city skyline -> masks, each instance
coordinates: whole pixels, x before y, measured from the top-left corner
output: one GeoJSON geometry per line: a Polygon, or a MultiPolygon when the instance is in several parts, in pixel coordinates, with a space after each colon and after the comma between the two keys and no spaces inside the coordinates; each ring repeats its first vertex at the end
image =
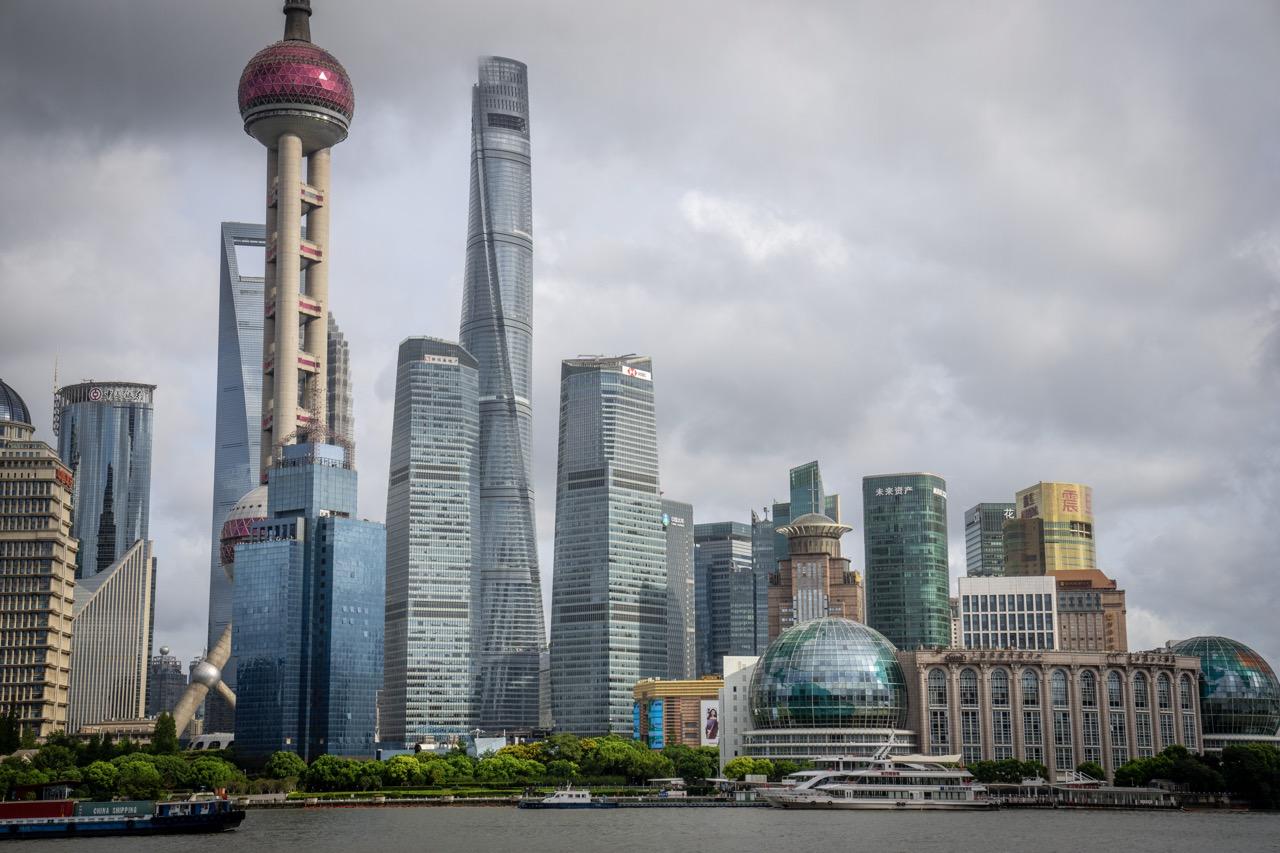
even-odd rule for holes
{"type": "MultiPolygon", "coordinates": [[[[535,116],[540,248],[534,276],[540,334],[534,357],[534,449],[541,566],[550,566],[557,363],[580,352],[650,352],[662,371],[660,446],[664,488],[695,506],[699,518],[749,521],[749,510],[784,497],[776,473],[814,457],[847,496],[863,475],[896,470],[937,470],[948,479],[951,581],[963,573],[963,508],[1003,500],[1034,480],[1090,482],[1100,520],[1098,566],[1129,590],[1131,648],[1203,633],[1231,633],[1276,660],[1280,637],[1264,616],[1275,603],[1264,572],[1274,539],[1262,511],[1277,486],[1275,426],[1258,415],[1276,366],[1267,296],[1274,292],[1276,251],[1264,157],[1242,139],[1268,137],[1251,105],[1215,99],[1206,59],[1179,70],[1192,15],[1173,13],[1181,27],[1137,37],[1143,57],[1187,85],[1176,96],[1133,103],[1102,80],[1122,62],[1116,48],[1104,48],[1093,73],[1054,49],[1041,27],[1082,35],[1080,19],[1065,11],[1020,10],[1008,24],[1053,59],[1039,80],[1004,82],[1002,72],[1019,69],[1017,54],[963,75],[992,89],[993,114],[970,98],[928,120],[933,73],[926,47],[949,47],[944,60],[965,60],[993,42],[967,47],[941,30],[966,24],[943,13],[899,63],[870,41],[903,39],[902,20],[889,13],[870,21],[840,79],[857,83],[831,134],[851,144],[808,140],[790,153],[768,132],[719,165],[706,162],[704,137],[754,128],[764,117],[732,93],[716,111],[644,95],[675,90],[665,73],[653,80],[584,45],[613,18],[587,15],[567,57],[591,68],[625,66],[601,83],[559,59],[518,10],[494,33],[448,18],[433,39],[454,39],[408,87],[373,57],[391,35],[355,25],[335,4],[328,43],[359,71],[364,127],[419,129],[397,98],[422,110],[432,134],[407,147],[371,130],[339,151],[335,304],[354,348],[363,507],[375,519],[385,503],[395,344],[407,334],[453,335],[461,286],[460,159],[467,146],[465,88],[477,54],[502,53],[529,62],[535,116]],[[825,317],[801,314],[841,347],[824,349],[815,366],[763,364],[791,342],[773,332],[800,321],[787,282],[829,302],[825,317]],[[1052,82],[1072,79],[1063,96],[1084,110],[1084,133],[1051,122],[1023,100],[1052,82]],[[431,202],[422,222],[361,224],[406,185],[431,202]],[[837,416],[799,423],[785,415],[838,382],[837,416]],[[957,202],[925,215],[901,199],[932,200],[954,189],[957,202]],[[890,359],[905,367],[888,381],[852,366],[890,359]],[[917,142],[911,153],[887,154],[876,135],[917,142]],[[720,310],[737,329],[708,338],[707,320],[720,310]],[[1030,247],[1016,254],[988,244],[1011,233],[1030,247]],[[1229,580],[1182,601],[1206,573],[1229,580]],[[966,309],[951,290],[1008,310],[966,309]],[[608,121],[586,122],[585,104],[604,103],[608,121]],[[1127,131],[1104,121],[1116,109],[1138,123],[1127,131]],[[1190,185],[1140,184],[1169,171],[1190,185]],[[741,326],[765,311],[775,317],[747,335],[741,326]],[[751,161],[768,162],[774,175],[749,176],[751,161]],[[382,144],[381,165],[355,165],[382,144]],[[841,161],[812,171],[812,153],[841,161]],[[1038,317],[1056,311],[1047,342],[1038,317]],[[957,176],[979,166],[982,187],[957,176]],[[970,218],[989,229],[975,236],[961,220],[970,218]],[[614,105],[593,86],[616,86],[614,105]]],[[[186,590],[207,585],[217,258],[208,239],[212,223],[260,216],[260,157],[227,119],[227,83],[277,11],[246,5],[240,15],[184,10],[209,28],[209,86],[178,72],[139,82],[138,96],[99,92],[103,101],[57,117],[16,96],[11,113],[32,118],[5,136],[20,222],[5,213],[0,286],[15,306],[0,323],[16,355],[6,355],[5,378],[31,403],[38,436],[50,440],[47,389],[54,355],[27,331],[54,304],[73,333],[57,344],[64,382],[91,375],[157,383],[152,526],[159,566],[156,638],[188,658],[203,641],[204,601],[186,590]],[[83,245],[32,233],[30,223],[52,222],[48,201],[93,194],[72,213],[83,245]],[[77,121],[105,142],[100,152],[77,134],[47,154],[35,150],[77,121]],[[187,170],[204,157],[228,165],[225,188],[187,170]],[[52,175],[51,156],[68,171],[46,188],[21,174],[52,175]],[[153,313],[177,304],[188,319],[167,327],[153,313]],[[187,121],[182,130],[151,125],[161,113],[187,121]],[[140,109],[145,95],[175,109],[140,109]]],[[[780,48],[772,56],[792,72],[756,94],[783,126],[830,92],[812,65],[780,48]]],[[[67,10],[41,9],[52,20],[9,28],[37,47],[67,10]]],[[[1239,21],[1212,21],[1261,55],[1269,41],[1239,21]]],[[[844,544],[859,571],[862,507],[847,497],[844,513],[856,526],[844,544]]],[[[15,44],[2,67],[20,81],[42,64],[15,44]]],[[[141,49],[161,35],[140,12],[123,16],[141,49]]],[[[642,49],[674,48],[673,77],[693,60],[682,34],[642,49]]],[[[81,60],[128,64],[105,39],[81,60]]],[[[117,26],[89,9],[85,34],[117,26]]],[[[717,76],[743,70],[745,57],[730,52],[717,76]]],[[[606,42],[614,51],[631,60],[639,46],[606,42]]],[[[57,75],[41,75],[56,95],[66,86],[57,75]]]]}

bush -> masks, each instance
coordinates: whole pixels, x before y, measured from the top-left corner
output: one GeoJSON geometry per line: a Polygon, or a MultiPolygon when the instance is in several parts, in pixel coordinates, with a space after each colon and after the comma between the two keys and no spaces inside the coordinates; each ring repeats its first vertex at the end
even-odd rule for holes
{"type": "Polygon", "coordinates": [[[264,774],[270,778],[279,779],[293,778],[300,779],[306,773],[307,765],[305,761],[294,752],[282,751],[277,751],[269,758],[264,767],[264,774]]]}
{"type": "Polygon", "coordinates": [[[1076,771],[1095,780],[1102,781],[1106,781],[1106,775],[1105,770],[1099,763],[1091,762],[1084,762],[1077,766],[1076,771]]]}

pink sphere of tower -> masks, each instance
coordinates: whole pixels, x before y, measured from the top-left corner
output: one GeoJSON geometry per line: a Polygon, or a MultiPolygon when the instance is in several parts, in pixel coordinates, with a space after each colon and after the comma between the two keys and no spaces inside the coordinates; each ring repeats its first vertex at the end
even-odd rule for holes
{"type": "Polygon", "coordinates": [[[250,59],[241,75],[238,88],[238,104],[246,132],[270,148],[283,133],[295,133],[302,141],[304,153],[331,146],[345,139],[354,111],[354,91],[348,73],[333,55],[311,42],[309,29],[310,3],[292,0],[285,4],[286,25],[285,38],[261,50],[250,59]]]}

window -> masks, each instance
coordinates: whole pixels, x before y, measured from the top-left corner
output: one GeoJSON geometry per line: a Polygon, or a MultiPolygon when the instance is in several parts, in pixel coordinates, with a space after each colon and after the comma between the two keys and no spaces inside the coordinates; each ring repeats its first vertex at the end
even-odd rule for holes
{"type": "Polygon", "coordinates": [[[1012,743],[1011,712],[1007,710],[993,710],[992,715],[992,729],[995,760],[1002,760],[1013,757],[1012,743]]]}
{"type": "Polygon", "coordinates": [[[1148,709],[1150,706],[1150,701],[1147,676],[1142,671],[1134,674],[1133,680],[1134,706],[1137,709],[1148,709]]]}
{"type": "Polygon", "coordinates": [[[1174,717],[1172,713],[1160,713],[1160,745],[1162,749],[1167,747],[1176,743],[1174,731],[1174,717]]]}
{"type": "Polygon", "coordinates": [[[1065,708],[1069,706],[1068,697],[1067,675],[1063,670],[1057,669],[1052,672],[1051,677],[1051,700],[1054,708],[1065,708]]]}
{"type": "Polygon", "coordinates": [[[1010,702],[1009,679],[1008,671],[1002,669],[994,669],[991,674],[991,704],[996,707],[1008,707],[1010,702]]]}
{"type": "Polygon", "coordinates": [[[1172,706],[1171,703],[1171,687],[1170,680],[1167,674],[1161,673],[1157,679],[1157,702],[1158,708],[1162,711],[1170,710],[1172,706]]]}
{"type": "Polygon", "coordinates": [[[1192,690],[1190,677],[1184,674],[1179,678],[1180,709],[1185,712],[1190,712],[1193,710],[1192,701],[1192,690]]]}
{"type": "Polygon", "coordinates": [[[978,680],[976,672],[972,669],[965,669],[960,672],[959,681],[960,702],[963,707],[976,707],[979,701],[978,680]]]}
{"type": "Polygon", "coordinates": [[[1039,681],[1038,676],[1035,671],[1029,669],[1023,671],[1022,678],[1022,701],[1024,706],[1037,706],[1040,704],[1039,693],[1039,681]]]}
{"type": "Polygon", "coordinates": [[[1098,704],[1097,677],[1092,671],[1087,670],[1082,673],[1080,678],[1081,684],[1081,703],[1083,707],[1090,708],[1096,708],[1098,704]]]}
{"type": "Polygon", "coordinates": [[[1119,768],[1129,761],[1129,754],[1127,746],[1127,738],[1126,717],[1124,711],[1111,711],[1109,715],[1110,738],[1112,747],[1112,763],[1114,768],[1119,768]]]}
{"type": "Polygon", "coordinates": [[[1042,721],[1038,711],[1024,711],[1023,728],[1024,741],[1028,745],[1043,745],[1043,738],[1042,721]]]}
{"type": "Polygon", "coordinates": [[[1110,708],[1124,708],[1123,691],[1123,682],[1120,674],[1115,671],[1111,671],[1108,675],[1108,704],[1110,708]]]}
{"type": "Polygon", "coordinates": [[[930,715],[930,754],[937,755],[943,755],[950,754],[949,725],[948,711],[944,710],[931,710],[930,715]]]}
{"type": "Polygon", "coordinates": [[[1150,713],[1138,713],[1135,718],[1136,724],[1136,739],[1139,758],[1145,758],[1154,756],[1151,717],[1150,713]]]}
{"type": "Polygon", "coordinates": [[[961,710],[962,749],[963,759],[966,764],[982,760],[980,717],[979,719],[979,710],[961,710]]]}
{"type": "Polygon", "coordinates": [[[946,675],[941,669],[932,669],[928,676],[928,705],[933,706],[940,706],[945,707],[947,703],[947,692],[946,675]]]}

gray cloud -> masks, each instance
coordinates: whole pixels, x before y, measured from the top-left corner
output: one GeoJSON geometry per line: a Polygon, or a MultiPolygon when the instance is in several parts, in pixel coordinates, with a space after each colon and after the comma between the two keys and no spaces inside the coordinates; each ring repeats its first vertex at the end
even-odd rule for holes
{"type": "MultiPolygon", "coordinates": [[[[963,571],[961,510],[1042,479],[1079,479],[1095,486],[1100,563],[1128,589],[1135,646],[1207,631],[1234,635],[1280,664],[1276,585],[1268,576],[1280,540],[1268,518],[1280,485],[1276,397],[1280,347],[1280,214],[1275,210],[1280,93],[1262,84],[1280,72],[1280,15],[1272,4],[985,4],[921,9],[870,4],[342,4],[317,0],[314,35],[351,70],[359,98],[352,136],[335,153],[333,306],[353,346],[363,514],[383,517],[395,346],[410,333],[457,337],[467,184],[469,89],[476,54],[510,54],[530,63],[535,161],[535,462],[545,586],[550,593],[558,359],[582,352],[644,352],[655,357],[664,487],[705,521],[739,517],[785,493],[787,467],[816,457],[859,528],[861,475],[890,470],[937,470],[950,481],[953,575],[963,571]]],[[[242,63],[280,32],[279,3],[15,2],[0,10],[0,186],[0,366],[49,426],[46,394],[56,351],[66,380],[91,375],[159,384],[152,528],[161,565],[157,639],[189,656],[203,643],[212,448],[218,221],[260,221],[264,154],[240,129],[233,96],[242,63]]],[[[844,544],[860,563],[858,530],[844,544]]]]}

